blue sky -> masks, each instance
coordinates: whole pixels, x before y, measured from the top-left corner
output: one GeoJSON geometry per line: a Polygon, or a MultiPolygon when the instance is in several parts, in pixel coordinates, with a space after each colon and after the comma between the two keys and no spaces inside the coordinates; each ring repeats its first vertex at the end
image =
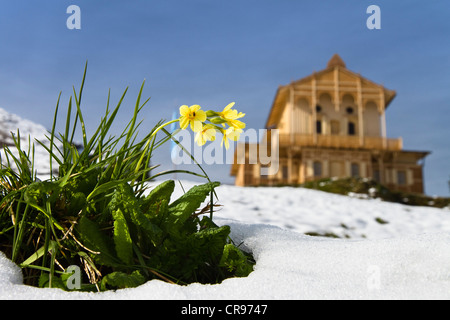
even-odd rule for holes
{"type": "MultiPolygon", "coordinates": [[[[73,84],[78,88],[86,59],[89,64],[83,103],[88,130],[94,130],[105,108],[108,89],[112,91],[112,101],[117,101],[127,85],[129,89],[117,127],[119,131],[130,117],[141,82],[146,79],[144,97],[152,97],[143,112],[144,126],[152,127],[159,119],[170,119],[173,111],[183,104],[199,104],[205,108],[220,109],[235,100],[237,109],[246,113],[247,128],[263,128],[277,88],[324,68],[333,54],[338,52],[349,69],[398,92],[387,112],[387,131],[389,138],[403,137],[404,149],[432,151],[425,164],[425,187],[428,194],[449,196],[448,181],[450,177],[450,112],[450,1],[380,0],[317,1],[289,0],[147,0],[95,0],[75,1],[50,0],[45,1],[3,1],[0,11],[0,107],[50,128],[58,94],[61,90],[63,105],[67,105],[73,84]],[[66,27],[67,7],[74,4],[81,8],[81,30],[70,30],[66,27]],[[373,3],[381,8],[381,30],[368,30],[366,8],[373,3]]],[[[213,179],[232,184],[228,164],[212,168],[204,167],[213,179]]],[[[154,161],[170,169],[169,149],[156,155],[154,161]]]]}

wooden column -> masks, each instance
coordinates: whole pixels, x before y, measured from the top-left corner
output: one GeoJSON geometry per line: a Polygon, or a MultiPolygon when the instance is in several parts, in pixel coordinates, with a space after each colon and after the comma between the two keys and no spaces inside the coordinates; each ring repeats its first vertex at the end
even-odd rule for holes
{"type": "Polygon", "coordinates": [[[294,89],[293,84],[291,84],[290,89],[290,96],[289,100],[290,108],[289,106],[290,112],[290,118],[291,118],[289,123],[290,129],[289,127],[290,133],[290,137],[291,145],[294,145],[295,141],[294,124],[294,89]]]}
{"type": "Polygon", "coordinates": [[[360,142],[360,146],[364,146],[364,125],[363,114],[362,95],[362,91],[361,78],[358,78],[357,83],[357,98],[358,114],[359,134],[360,142]]]}
{"type": "Polygon", "coordinates": [[[288,184],[293,183],[293,160],[292,149],[290,148],[288,148],[288,176],[287,180],[288,184]]]}
{"type": "Polygon", "coordinates": [[[387,140],[386,125],[385,106],[385,98],[384,91],[382,88],[380,91],[380,111],[379,109],[381,116],[381,131],[382,137],[383,149],[386,149],[387,147],[387,140]]]}
{"type": "Polygon", "coordinates": [[[339,110],[340,99],[339,96],[339,72],[338,67],[335,67],[334,72],[334,83],[335,107],[335,111],[338,112],[339,110]]]}
{"type": "Polygon", "coordinates": [[[330,177],[330,167],[329,169],[330,163],[328,156],[327,158],[322,161],[322,176],[325,177],[330,177]]]}
{"type": "Polygon", "coordinates": [[[287,183],[292,183],[293,179],[293,165],[292,150],[292,146],[295,145],[295,136],[294,127],[295,129],[294,121],[297,119],[294,119],[294,88],[293,84],[291,84],[290,89],[290,96],[289,100],[290,108],[290,138],[291,144],[287,148],[288,160],[287,165],[288,163],[288,172],[287,183]]]}

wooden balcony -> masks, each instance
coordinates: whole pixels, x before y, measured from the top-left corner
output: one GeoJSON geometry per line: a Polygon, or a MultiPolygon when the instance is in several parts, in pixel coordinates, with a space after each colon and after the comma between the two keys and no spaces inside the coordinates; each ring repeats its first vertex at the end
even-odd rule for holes
{"type": "Polygon", "coordinates": [[[315,138],[314,135],[294,134],[293,135],[287,134],[279,134],[279,140],[280,146],[291,146],[314,147],[336,148],[357,149],[372,149],[383,150],[398,151],[402,150],[402,138],[392,139],[380,137],[367,137],[351,136],[329,135],[322,135],[318,134],[315,138]]]}

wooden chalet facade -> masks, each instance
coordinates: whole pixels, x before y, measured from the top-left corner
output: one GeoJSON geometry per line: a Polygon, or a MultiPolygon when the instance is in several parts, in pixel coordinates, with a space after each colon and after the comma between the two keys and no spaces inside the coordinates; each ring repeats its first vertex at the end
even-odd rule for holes
{"type": "MultiPolygon", "coordinates": [[[[231,174],[236,177],[235,184],[239,186],[280,185],[297,185],[309,181],[323,178],[356,176],[373,179],[394,190],[423,193],[423,160],[429,152],[423,151],[403,151],[401,138],[387,138],[385,112],[397,93],[373,82],[347,69],[343,60],[336,53],[329,62],[326,69],[299,80],[278,88],[265,126],[267,130],[278,129],[279,170],[273,175],[264,176],[260,174],[261,163],[236,163],[232,165],[231,174]]],[[[246,156],[248,160],[248,147],[246,156]]]]}

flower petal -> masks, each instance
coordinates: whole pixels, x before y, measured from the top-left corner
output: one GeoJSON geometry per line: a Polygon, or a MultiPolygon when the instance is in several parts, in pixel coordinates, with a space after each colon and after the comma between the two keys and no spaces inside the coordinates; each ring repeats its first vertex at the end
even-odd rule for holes
{"type": "Polygon", "coordinates": [[[237,110],[232,110],[233,109],[229,110],[226,110],[228,111],[224,112],[221,114],[224,119],[227,120],[232,120],[237,118],[238,116],[237,110]]]}
{"type": "Polygon", "coordinates": [[[195,137],[195,141],[199,146],[203,146],[206,142],[206,140],[201,131],[199,133],[198,131],[195,137]]]}
{"type": "Polygon", "coordinates": [[[229,120],[228,123],[230,126],[230,127],[234,127],[233,128],[238,130],[239,129],[243,129],[247,126],[246,125],[245,123],[238,120],[229,120]]]}
{"type": "Polygon", "coordinates": [[[197,132],[202,131],[203,126],[201,121],[193,120],[191,121],[190,122],[191,128],[193,132],[197,132]]]}
{"type": "Polygon", "coordinates": [[[182,116],[180,119],[180,126],[182,130],[183,128],[183,130],[187,128],[189,124],[189,118],[185,116],[182,116]]]}
{"type": "Polygon", "coordinates": [[[201,109],[200,105],[193,105],[189,107],[191,113],[192,112],[196,112],[201,109]]]}
{"type": "Polygon", "coordinates": [[[194,119],[199,121],[201,122],[205,122],[207,118],[206,112],[205,112],[202,110],[197,110],[195,113],[195,117],[194,119]]]}
{"type": "Polygon", "coordinates": [[[224,112],[232,108],[235,104],[235,102],[232,102],[228,104],[223,110],[223,112],[224,112]]]}
{"type": "Polygon", "coordinates": [[[186,116],[188,115],[190,110],[188,106],[186,105],[181,105],[179,109],[181,117],[182,116],[186,116]]]}
{"type": "Polygon", "coordinates": [[[245,113],[239,112],[239,113],[236,118],[237,119],[241,118],[245,116],[245,113]]]}
{"type": "Polygon", "coordinates": [[[216,130],[214,129],[207,129],[204,134],[204,135],[208,140],[213,141],[215,140],[216,130]]]}

